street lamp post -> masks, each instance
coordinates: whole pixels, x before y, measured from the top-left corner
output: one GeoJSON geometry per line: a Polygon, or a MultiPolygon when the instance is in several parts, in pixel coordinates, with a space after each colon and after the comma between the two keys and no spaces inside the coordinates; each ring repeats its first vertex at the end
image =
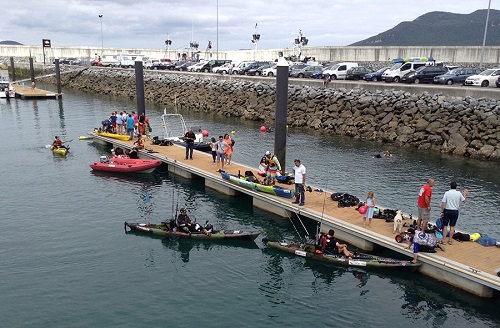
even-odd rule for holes
{"type": "Polygon", "coordinates": [[[254,45],[254,62],[256,59],[257,44],[260,39],[260,34],[258,33],[257,26],[257,22],[255,25],[255,31],[252,37],[252,40],[251,40],[254,45]]]}
{"type": "Polygon", "coordinates": [[[309,40],[304,36],[303,35],[302,30],[299,30],[299,34],[297,38],[294,39],[294,55],[295,55],[297,60],[300,61],[301,51],[301,47],[305,46],[307,45],[309,40]]]}
{"type": "Polygon", "coordinates": [[[489,0],[489,4],[488,7],[484,33],[483,42],[481,50],[480,65],[481,70],[483,68],[484,50],[487,34],[488,25],[490,9],[491,4],[491,0],[489,0]]]}
{"type": "MultiPolygon", "coordinates": [[[[191,53],[191,59],[192,61],[194,57],[195,59],[195,53],[196,53],[199,46],[199,43],[195,41],[191,41],[190,43],[191,53]]],[[[196,59],[195,60],[196,62],[196,59]]]]}
{"type": "Polygon", "coordinates": [[[168,58],[168,51],[172,43],[172,42],[169,37],[169,34],[167,34],[167,39],[165,41],[166,49],[166,53],[165,58],[168,58]]]}
{"type": "Polygon", "coordinates": [[[102,19],[103,15],[101,15],[103,14],[99,15],[101,26],[101,59],[103,55],[103,30],[102,19]]]}

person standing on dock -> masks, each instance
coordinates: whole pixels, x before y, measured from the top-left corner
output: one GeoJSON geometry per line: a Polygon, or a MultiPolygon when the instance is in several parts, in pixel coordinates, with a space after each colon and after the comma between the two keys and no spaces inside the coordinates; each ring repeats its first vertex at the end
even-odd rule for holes
{"type": "Polygon", "coordinates": [[[452,240],[455,230],[455,226],[458,219],[460,202],[466,202],[466,198],[468,193],[468,189],[464,189],[461,193],[457,189],[457,184],[454,180],[450,185],[450,190],[445,193],[442,200],[441,211],[441,215],[443,222],[443,240],[447,235],[447,230],[448,224],[450,227],[450,233],[448,239],[448,244],[452,246],[452,240]]]}
{"type": "Polygon", "coordinates": [[[224,141],[223,136],[219,136],[219,140],[216,142],[217,154],[217,171],[223,170],[224,169],[225,159],[225,150],[227,146],[227,143],[224,141]]]}
{"type": "Polygon", "coordinates": [[[129,136],[131,141],[134,137],[134,120],[131,114],[129,114],[126,122],[127,128],[127,133],[129,136]]]}
{"type": "Polygon", "coordinates": [[[434,179],[430,178],[425,185],[420,188],[418,199],[418,211],[417,230],[421,231],[425,231],[426,226],[430,220],[431,203],[432,189],[435,183],[434,179]]]}
{"type": "Polygon", "coordinates": [[[374,212],[374,209],[376,205],[376,200],[375,200],[373,191],[369,191],[366,198],[365,205],[367,206],[367,210],[365,214],[363,216],[363,227],[366,227],[366,220],[368,217],[369,221],[368,226],[370,229],[374,212]]]}
{"type": "Polygon", "coordinates": [[[196,138],[196,136],[193,131],[192,128],[188,128],[190,129],[185,133],[184,138],[184,139],[186,146],[185,145],[186,150],[186,154],[185,159],[187,160],[189,156],[189,159],[193,160],[193,156],[194,142],[196,138]]]}
{"type": "Polygon", "coordinates": [[[123,118],[123,112],[120,112],[120,114],[116,116],[117,134],[121,135],[122,134],[123,118]]]}
{"type": "Polygon", "coordinates": [[[295,159],[294,161],[295,165],[293,169],[294,174],[295,178],[295,200],[292,204],[297,204],[302,207],[305,203],[306,169],[304,165],[302,165],[300,160],[299,159],[295,159]]]}

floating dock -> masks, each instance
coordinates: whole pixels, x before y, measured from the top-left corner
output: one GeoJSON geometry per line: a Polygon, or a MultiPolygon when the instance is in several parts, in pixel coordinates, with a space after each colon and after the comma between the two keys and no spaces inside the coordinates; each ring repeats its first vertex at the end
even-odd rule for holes
{"type": "Polygon", "coordinates": [[[56,99],[62,97],[62,94],[35,88],[32,88],[31,85],[19,84],[13,84],[14,89],[16,98],[27,99],[53,98],[56,99]]]}
{"type": "MultiPolygon", "coordinates": [[[[331,191],[317,192],[306,192],[306,205],[300,207],[294,204],[288,199],[240,187],[222,179],[213,163],[211,154],[194,151],[194,160],[185,160],[185,148],[176,145],[168,146],[151,145],[147,142],[146,149],[140,151],[140,157],[160,160],[168,165],[168,171],[188,179],[204,179],[206,187],[216,190],[226,195],[236,196],[244,194],[252,197],[253,206],[286,218],[303,217],[322,223],[322,230],[327,231],[331,228],[335,229],[337,237],[362,250],[371,251],[380,247],[389,249],[409,257],[413,256],[413,252],[405,248],[406,244],[396,242],[393,230],[393,223],[389,223],[382,219],[373,219],[371,228],[363,228],[362,217],[354,207],[338,207],[338,203],[331,199],[331,191]]],[[[494,247],[484,247],[474,242],[459,242],[455,241],[453,245],[446,245],[445,252],[439,251],[435,253],[419,253],[419,260],[422,264],[419,271],[423,274],[481,297],[490,298],[498,297],[500,293],[500,248],[494,247]]],[[[131,149],[134,141],[123,141],[99,136],[93,133],[89,133],[93,138],[93,142],[121,147],[125,149],[131,149]]],[[[229,166],[224,166],[224,171],[233,174],[250,170],[257,176],[255,169],[234,162],[229,166]]],[[[404,220],[410,224],[410,220],[404,220]]]]}

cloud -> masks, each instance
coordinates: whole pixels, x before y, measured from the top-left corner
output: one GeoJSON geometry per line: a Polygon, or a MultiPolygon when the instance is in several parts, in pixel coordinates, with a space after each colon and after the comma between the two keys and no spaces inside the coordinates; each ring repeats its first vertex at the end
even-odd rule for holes
{"type": "Polygon", "coordinates": [[[312,2],[294,0],[282,1],[246,0],[208,0],[174,1],[148,0],[139,1],[119,0],[86,1],[76,0],[24,0],[4,6],[0,26],[2,33],[0,40],[13,40],[30,45],[41,45],[42,38],[49,38],[54,46],[78,46],[101,47],[101,40],[107,48],[130,48],[163,49],[168,33],[174,49],[188,47],[190,41],[197,41],[203,51],[210,40],[214,47],[218,46],[220,50],[251,49],[253,45],[251,41],[257,23],[257,31],[262,36],[257,46],[261,49],[273,49],[291,47],[300,29],[309,40],[309,46],[344,46],[380,33],[395,26],[403,21],[410,21],[430,11],[444,11],[460,13],[470,13],[487,5],[486,1],[472,0],[464,2],[458,7],[455,0],[444,0],[408,7],[408,2],[397,0],[376,1],[368,0],[319,0],[312,2]]]}

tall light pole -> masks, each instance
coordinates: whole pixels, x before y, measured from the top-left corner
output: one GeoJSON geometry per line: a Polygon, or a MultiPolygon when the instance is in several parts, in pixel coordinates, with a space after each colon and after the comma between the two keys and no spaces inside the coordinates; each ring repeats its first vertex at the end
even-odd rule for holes
{"type": "Polygon", "coordinates": [[[219,59],[218,54],[218,37],[219,33],[218,29],[219,25],[218,18],[218,0],[217,0],[216,4],[217,8],[217,22],[216,39],[216,57],[217,61],[219,59]]]}
{"type": "Polygon", "coordinates": [[[484,33],[483,42],[481,50],[480,65],[481,70],[483,68],[484,50],[487,34],[488,24],[489,20],[489,16],[490,10],[491,0],[489,0],[489,4],[488,7],[484,33]]]}
{"type": "Polygon", "coordinates": [[[257,44],[260,39],[260,34],[258,34],[257,26],[257,22],[255,25],[255,31],[252,37],[252,40],[251,40],[254,45],[254,62],[256,59],[257,44]]]}
{"type": "Polygon", "coordinates": [[[103,14],[99,15],[101,26],[101,59],[103,55],[103,30],[102,19],[103,15],[101,15],[103,14]]]}
{"type": "Polygon", "coordinates": [[[170,47],[172,43],[172,40],[170,40],[169,35],[168,33],[167,35],[167,39],[165,40],[166,50],[165,58],[168,58],[168,52],[170,47]]]}

